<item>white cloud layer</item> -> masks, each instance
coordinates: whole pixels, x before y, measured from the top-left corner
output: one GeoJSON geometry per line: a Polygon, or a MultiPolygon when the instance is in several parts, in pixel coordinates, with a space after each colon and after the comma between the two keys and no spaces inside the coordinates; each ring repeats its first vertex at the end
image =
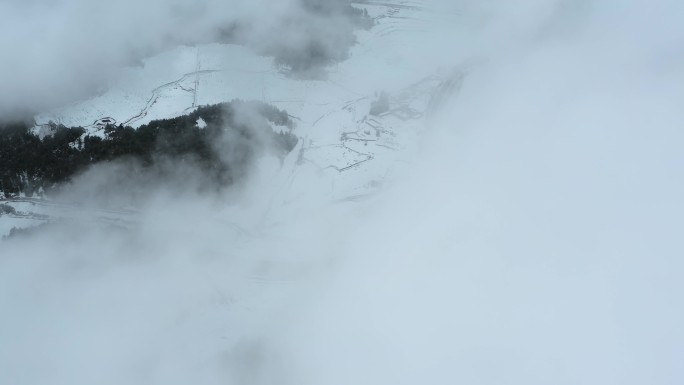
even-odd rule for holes
{"type": "Polygon", "coordinates": [[[197,1],[177,0],[123,1],[95,0],[9,0],[0,3],[0,48],[3,58],[0,64],[0,112],[6,114],[17,108],[24,108],[33,111],[92,95],[92,91],[109,84],[123,66],[135,63],[145,57],[178,44],[190,44],[214,39],[219,32],[238,20],[249,25],[258,32],[287,16],[301,12],[300,2],[292,0],[267,1],[261,0],[201,0],[197,1]]]}
{"type": "MultiPolygon", "coordinates": [[[[269,211],[267,171],[227,206],[217,197],[152,195],[132,233],[71,225],[0,245],[0,373],[7,384],[383,384],[675,384],[684,382],[684,312],[681,301],[684,254],[683,119],[684,84],[682,6],[678,1],[517,1],[459,2],[462,11],[480,30],[475,43],[456,45],[451,35],[429,45],[444,50],[467,49],[488,60],[469,75],[460,94],[435,117],[421,153],[401,180],[366,203],[300,208],[301,215],[263,222],[269,211]]],[[[170,24],[149,32],[157,45],[170,24]]],[[[80,38],[75,31],[65,32],[75,53],[80,38]]],[[[57,16],[72,3],[65,2],[53,11],[57,16]]],[[[46,12],[46,3],[27,3],[46,12]]],[[[112,28],[137,25],[111,22],[112,28]]],[[[101,3],[109,12],[120,6],[101,3]]]]}

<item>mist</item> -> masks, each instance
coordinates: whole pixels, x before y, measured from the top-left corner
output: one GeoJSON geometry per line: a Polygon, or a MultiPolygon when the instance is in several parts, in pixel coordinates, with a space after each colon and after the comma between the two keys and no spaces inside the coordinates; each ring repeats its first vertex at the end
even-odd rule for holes
{"type": "MultiPolygon", "coordinates": [[[[0,113],[3,118],[25,118],[25,114],[33,114],[91,97],[114,85],[125,67],[133,65],[144,66],[144,59],[181,45],[192,45],[211,42],[229,42],[246,45],[267,56],[288,55],[290,50],[305,54],[304,48],[311,43],[327,44],[330,54],[341,59],[353,38],[351,20],[331,12],[344,1],[281,0],[277,2],[236,0],[153,0],[142,3],[133,1],[81,0],[41,0],[21,1],[11,0],[0,3],[0,50],[4,58],[0,66],[0,113]],[[336,50],[337,39],[346,42],[336,50]]],[[[306,68],[306,63],[297,63],[306,68]]]]}
{"type": "MultiPolygon", "coordinates": [[[[684,310],[681,305],[684,245],[683,154],[684,85],[682,5],[675,1],[433,1],[428,6],[456,11],[471,33],[458,36],[445,24],[424,35],[415,68],[463,65],[463,60],[475,58],[458,93],[444,100],[425,122],[417,148],[396,176],[375,194],[361,201],[331,201],[321,185],[328,180],[316,172],[299,190],[282,195],[290,181],[278,171],[297,162],[297,148],[281,162],[264,150],[244,183],[227,190],[208,192],[191,188],[204,182],[202,172],[190,166],[175,178],[146,188],[134,203],[136,213],[115,227],[90,214],[0,242],[0,384],[434,384],[676,384],[684,382],[684,310]]],[[[100,191],[105,184],[108,196],[124,197],[129,188],[112,166],[95,168],[75,180],[70,193],[85,205],[106,206],[100,191]]],[[[159,48],[175,28],[161,20],[133,49],[159,48]]],[[[23,69],[46,78],[34,88],[60,84],[71,59],[65,59],[50,73],[23,69]]],[[[117,59],[133,38],[126,32],[111,34],[117,59]]],[[[123,18],[115,23],[128,32],[136,20],[123,18]]],[[[36,1],[21,4],[22,11],[49,6],[36,1]]],[[[214,26],[213,11],[197,19],[214,26]]],[[[177,4],[160,0],[160,8],[172,10],[177,4]]]]}

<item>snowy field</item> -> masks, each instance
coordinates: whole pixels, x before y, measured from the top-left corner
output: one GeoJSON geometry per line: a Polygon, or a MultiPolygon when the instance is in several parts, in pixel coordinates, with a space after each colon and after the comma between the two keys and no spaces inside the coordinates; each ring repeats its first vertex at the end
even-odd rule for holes
{"type": "MultiPolygon", "coordinates": [[[[91,135],[102,135],[105,124],[122,124],[136,127],[154,120],[175,117],[193,111],[197,106],[214,104],[236,99],[265,101],[287,111],[297,123],[294,133],[300,138],[300,144],[295,150],[297,159],[286,163],[274,179],[280,183],[274,186],[274,201],[292,203],[308,199],[338,201],[366,196],[384,184],[417,148],[422,130],[426,128],[426,116],[440,101],[456,93],[471,65],[448,67],[441,65],[439,57],[431,57],[424,52],[434,35],[445,32],[439,27],[451,26],[450,34],[462,32],[457,14],[446,15],[415,2],[356,4],[374,18],[376,25],[370,30],[357,32],[358,45],[353,46],[348,59],[330,68],[326,80],[304,80],[287,76],[275,67],[271,58],[260,56],[242,46],[223,44],[206,44],[193,47],[179,47],[145,60],[142,66],[129,68],[109,90],[94,98],[36,116],[37,132],[50,121],[69,126],[84,126],[91,135]],[[370,114],[371,105],[382,94],[389,96],[389,108],[376,116],[370,114]],[[317,197],[302,195],[302,191],[309,191],[317,197]]],[[[1,220],[4,235],[11,227],[29,222],[1,220]]],[[[30,213],[47,214],[40,206],[29,209],[30,213]]]]}

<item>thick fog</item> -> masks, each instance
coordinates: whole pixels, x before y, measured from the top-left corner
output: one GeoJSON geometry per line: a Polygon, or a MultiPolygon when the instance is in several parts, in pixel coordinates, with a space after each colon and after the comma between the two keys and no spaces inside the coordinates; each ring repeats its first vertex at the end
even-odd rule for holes
{"type": "Polygon", "coordinates": [[[285,44],[296,48],[313,39],[335,41],[331,36],[327,38],[311,35],[324,33],[346,39],[345,33],[349,28],[349,21],[319,12],[313,12],[312,7],[317,4],[340,4],[345,0],[280,0],[275,2],[262,0],[153,0],[141,2],[132,1],[86,0],[10,0],[0,2],[0,49],[3,59],[0,64],[0,113],[5,117],[27,112],[37,112],[88,97],[114,84],[124,65],[142,65],[142,59],[179,45],[218,41],[232,41],[250,45],[269,54],[283,50],[285,44]],[[321,23],[326,23],[327,30],[322,28],[321,23]]]}
{"type": "MultiPolygon", "coordinates": [[[[284,208],[273,197],[282,184],[275,176],[280,163],[265,151],[248,181],[228,191],[198,191],[202,173],[190,167],[161,185],[148,186],[131,222],[116,226],[100,224],[88,216],[0,243],[0,384],[526,384],[678,384],[684,382],[683,236],[684,96],[684,6],[677,1],[432,1],[431,6],[455,9],[474,31],[467,37],[441,33],[427,34],[420,53],[434,57],[435,65],[459,65],[462,58],[477,58],[461,89],[428,119],[419,150],[393,182],[363,202],[327,203],[325,196],[284,208]]],[[[183,2],[145,2],[145,10],[131,15],[125,2],[7,2],[0,4],[1,15],[26,38],[0,37],[0,45],[21,67],[12,77],[2,70],[0,84],[13,84],[27,93],[46,92],[101,60],[118,69],[125,50],[144,50],[186,37],[166,18],[189,14],[183,2]],[[87,3],[109,13],[96,33],[116,48],[111,52],[80,32],[91,21],[78,16],[87,3]],[[149,23],[141,40],[129,30],[149,23]],[[24,44],[29,37],[37,39],[36,52],[24,44]],[[54,67],[39,62],[39,57],[56,58],[54,67]]],[[[81,175],[68,194],[87,205],[129,189],[108,166],[81,175]]],[[[209,10],[224,3],[208,1],[193,23],[211,25],[219,17],[209,10]]],[[[275,14],[245,2],[244,14],[268,18],[275,14]]],[[[307,188],[317,191],[315,178],[307,188]]]]}

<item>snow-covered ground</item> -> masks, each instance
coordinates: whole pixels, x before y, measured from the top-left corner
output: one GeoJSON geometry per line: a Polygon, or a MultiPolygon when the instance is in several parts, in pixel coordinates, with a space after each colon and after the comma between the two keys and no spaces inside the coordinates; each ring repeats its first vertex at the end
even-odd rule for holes
{"type": "MultiPolygon", "coordinates": [[[[300,139],[293,160],[285,163],[274,187],[274,201],[282,203],[311,199],[337,201],[366,196],[384,183],[416,147],[425,124],[425,117],[438,102],[458,90],[468,68],[440,67],[440,58],[425,54],[425,48],[430,46],[430,33],[443,33],[441,25],[456,29],[459,25],[456,15],[425,8],[420,1],[398,2],[370,2],[354,5],[366,9],[377,23],[371,30],[357,32],[358,44],[352,48],[348,60],[331,67],[325,80],[304,80],[286,76],[275,67],[271,58],[260,56],[242,46],[223,44],[206,44],[193,47],[181,46],[145,60],[142,66],[129,68],[109,90],[93,98],[36,116],[37,132],[50,121],[70,126],[83,126],[90,134],[101,135],[105,124],[122,124],[137,127],[153,120],[173,117],[188,113],[197,107],[236,99],[264,101],[286,110],[295,118],[297,125],[294,132],[300,139]],[[379,98],[381,92],[389,95],[389,109],[375,116],[370,114],[371,103],[379,98]]],[[[23,221],[0,218],[1,235],[6,235],[10,228],[34,225],[39,220],[23,221]]],[[[26,210],[30,215],[55,217],[55,213],[45,208],[51,205],[37,204],[26,210]]]]}

